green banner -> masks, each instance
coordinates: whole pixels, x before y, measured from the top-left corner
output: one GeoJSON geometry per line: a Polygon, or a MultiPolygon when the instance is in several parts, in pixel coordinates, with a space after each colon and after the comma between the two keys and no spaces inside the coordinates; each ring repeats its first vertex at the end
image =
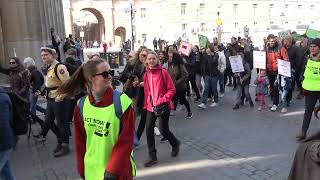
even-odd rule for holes
{"type": "Polygon", "coordinates": [[[301,40],[301,36],[302,35],[298,34],[295,33],[291,35],[294,41],[296,42],[301,40]]]}
{"type": "Polygon", "coordinates": [[[205,48],[209,47],[208,46],[208,38],[205,36],[198,34],[199,41],[199,45],[200,49],[205,48]]]}
{"type": "Polygon", "coordinates": [[[308,28],[306,32],[307,37],[312,38],[320,38],[320,31],[318,30],[313,29],[309,28],[308,28]]]}

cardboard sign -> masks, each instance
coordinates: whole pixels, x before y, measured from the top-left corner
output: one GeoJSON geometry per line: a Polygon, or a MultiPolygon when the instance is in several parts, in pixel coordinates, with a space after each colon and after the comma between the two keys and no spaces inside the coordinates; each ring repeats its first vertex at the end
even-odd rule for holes
{"type": "Polygon", "coordinates": [[[230,56],[229,58],[232,70],[233,73],[242,72],[244,72],[244,68],[241,56],[237,55],[239,56],[230,56]]]}
{"type": "Polygon", "coordinates": [[[208,38],[205,36],[198,34],[199,41],[199,45],[200,49],[205,48],[209,47],[208,46],[208,38]]]}
{"type": "Polygon", "coordinates": [[[253,67],[259,69],[266,69],[266,52],[260,51],[253,51],[253,67]]]}
{"type": "Polygon", "coordinates": [[[189,56],[192,50],[192,45],[188,43],[184,42],[181,42],[180,46],[178,51],[183,54],[187,56],[189,56]]]}
{"type": "Polygon", "coordinates": [[[289,30],[285,31],[282,31],[278,33],[280,38],[282,39],[286,37],[286,36],[290,36],[291,35],[291,31],[289,30]]]}
{"type": "Polygon", "coordinates": [[[278,59],[278,74],[288,77],[291,77],[291,65],[289,61],[285,61],[280,59],[278,59]]]}

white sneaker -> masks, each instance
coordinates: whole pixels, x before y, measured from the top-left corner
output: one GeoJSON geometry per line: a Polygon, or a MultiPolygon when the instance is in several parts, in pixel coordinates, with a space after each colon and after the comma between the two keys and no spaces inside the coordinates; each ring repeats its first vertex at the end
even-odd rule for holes
{"type": "Polygon", "coordinates": [[[182,111],[183,107],[178,105],[176,109],[176,111],[182,111]]]}
{"type": "Polygon", "coordinates": [[[274,112],[275,111],[277,110],[277,106],[275,105],[273,105],[270,110],[274,112]]]}
{"type": "Polygon", "coordinates": [[[218,105],[219,104],[214,102],[209,106],[212,107],[217,107],[218,105]]]}
{"type": "Polygon", "coordinates": [[[175,116],[175,111],[173,110],[170,111],[170,116],[175,116]]]}
{"type": "Polygon", "coordinates": [[[154,127],[154,132],[156,136],[160,136],[161,134],[158,128],[159,127],[154,127]]]}
{"type": "Polygon", "coordinates": [[[281,113],[287,113],[288,111],[288,109],[286,108],[282,108],[281,113]]]}
{"type": "Polygon", "coordinates": [[[224,97],[224,93],[220,94],[219,93],[219,98],[223,98],[224,97]]]}
{"type": "Polygon", "coordinates": [[[262,111],[262,107],[260,105],[258,108],[258,111],[262,111]]]}
{"type": "Polygon", "coordinates": [[[199,108],[206,109],[206,105],[203,103],[202,103],[198,105],[199,108]]]}

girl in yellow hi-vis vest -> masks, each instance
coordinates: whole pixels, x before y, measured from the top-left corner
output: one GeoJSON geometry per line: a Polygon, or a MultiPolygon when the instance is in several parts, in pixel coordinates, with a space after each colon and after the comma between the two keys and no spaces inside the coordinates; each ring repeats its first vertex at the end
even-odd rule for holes
{"type": "Polygon", "coordinates": [[[131,100],[128,96],[112,89],[112,78],[110,74],[110,67],[105,60],[99,59],[89,61],[81,66],[73,75],[68,82],[58,89],[59,96],[71,96],[77,93],[79,90],[87,88],[88,95],[79,100],[77,105],[74,110],[74,125],[78,173],[84,180],[131,180],[135,174],[135,165],[132,157],[132,153],[134,138],[134,113],[131,100]]]}
{"type": "Polygon", "coordinates": [[[320,39],[316,37],[310,44],[310,56],[308,60],[307,61],[304,73],[304,79],[302,84],[304,92],[305,92],[305,111],[304,115],[302,128],[301,132],[297,137],[298,140],[302,140],[306,138],[306,135],[311,119],[314,108],[318,100],[320,100],[320,39]]]}

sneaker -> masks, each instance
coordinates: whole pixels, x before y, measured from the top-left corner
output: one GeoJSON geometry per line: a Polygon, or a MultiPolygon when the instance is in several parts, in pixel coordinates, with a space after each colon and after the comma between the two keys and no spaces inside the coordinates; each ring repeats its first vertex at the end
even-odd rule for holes
{"type": "Polygon", "coordinates": [[[150,158],[145,162],[144,167],[151,167],[156,164],[158,163],[157,158],[156,156],[152,157],[148,157],[150,158]]]}
{"type": "Polygon", "coordinates": [[[156,136],[160,136],[161,134],[158,128],[159,127],[154,127],[154,132],[156,136]]]}
{"type": "Polygon", "coordinates": [[[54,153],[54,157],[57,157],[55,158],[60,157],[61,157],[69,154],[70,152],[70,150],[68,146],[67,145],[65,146],[62,145],[62,146],[58,152],[54,153]]]}
{"type": "Polygon", "coordinates": [[[274,112],[275,111],[277,110],[277,106],[275,105],[273,105],[270,110],[274,112]]]}
{"type": "Polygon", "coordinates": [[[212,107],[217,107],[218,105],[218,104],[214,102],[209,106],[212,107]]]}
{"type": "Polygon", "coordinates": [[[173,110],[170,111],[170,116],[175,116],[175,111],[173,110]]]}
{"type": "Polygon", "coordinates": [[[258,109],[258,111],[262,111],[262,106],[259,106],[258,109]]]}
{"type": "Polygon", "coordinates": [[[206,105],[203,103],[202,103],[198,105],[199,108],[206,109],[206,105]]]}
{"type": "Polygon", "coordinates": [[[240,108],[239,105],[235,105],[233,108],[233,110],[236,110],[240,108]]]}
{"type": "Polygon", "coordinates": [[[171,156],[174,157],[178,156],[180,149],[180,141],[178,141],[176,145],[173,147],[172,148],[171,156]]]}
{"type": "Polygon", "coordinates": [[[176,111],[182,111],[183,107],[181,106],[177,106],[176,111]]]}
{"type": "Polygon", "coordinates": [[[62,146],[59,142],[53,152],[55,153],[59,152],[62,147],[62,146]]]}
{"type": "Polygon", "coordinates": [[[193,117],[193,113],[191,112],[189,112],[186,117],[188,119],[192,118],[193,117]]]}
{"type": "Polygon", "coordinates": [[[222,94],[219,94],[219,98],[223,98],[224,97],[224,93],[220,93],[222,94]]]}
{"type": "Polygon", "coordinates": [[[273,106],[273,104],[269,104],[268,107],[268,108],[272,108],[273,106]]]}
{"type": "Polygon", "coordinates": [[[165,143],[169,141],[164,137],[161,137],[163,138],[160,140],[160,143],[165,143]]]}
{"type": "Polygon", "coordinates": [[[197,98],[196,97],[195,102],[200,102],[201,100],[201,98],[197,98]]]}
{"type": "Polygon", "coordinates": [[[288,111],[288,109],[286,108],[282,108],[281,111],[281,113],[287,113],[288,111]]]}

